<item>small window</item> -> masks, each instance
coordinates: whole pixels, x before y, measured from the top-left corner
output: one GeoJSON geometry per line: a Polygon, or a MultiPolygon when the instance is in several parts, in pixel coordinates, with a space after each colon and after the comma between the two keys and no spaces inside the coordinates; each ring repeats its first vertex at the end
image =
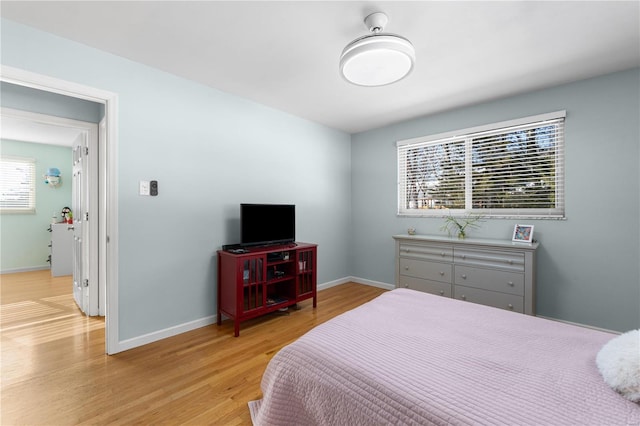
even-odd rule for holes
{"type": "Polygon", "coordinates": [[[0,158],[0,212],[5,213],[35,213],[35,160],[26,158],[10,157],[4,156],[0,158]]]}
{"type": "Polygon", "coordinates": [[[433,136],[397,142],[398,168],[398,214],[410,216],[426,216],[459,215],[470,213],[491,217],[536,218],[564,218],[564,111],[433,136]]]}

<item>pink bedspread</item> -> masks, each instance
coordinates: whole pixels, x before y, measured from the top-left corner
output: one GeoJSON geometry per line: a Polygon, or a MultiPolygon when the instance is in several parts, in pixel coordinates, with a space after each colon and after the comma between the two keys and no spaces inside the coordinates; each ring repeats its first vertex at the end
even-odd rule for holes
{"type": "Polygon", "coordinates": [[[602,345],[615,335],[589,329],[405,289],[396,289],[317,327],[275,355],[265,371],[262,382],[263,399],[249,403],[254,425],[414,425],[479,424],[506,425],[610,425],[640,424],[640,406],[621,397],[605,384],[595,365],[595,358],[602,345]]]}

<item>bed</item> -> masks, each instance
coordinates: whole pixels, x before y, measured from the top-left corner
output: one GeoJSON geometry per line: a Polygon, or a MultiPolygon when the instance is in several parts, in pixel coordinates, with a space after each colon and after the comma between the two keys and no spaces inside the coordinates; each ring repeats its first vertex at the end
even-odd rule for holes
{"type": "Polygon", "coordinates": [[[248,403],[254,425],[447,425],[451,424],[534,425],[609,425],[640,424],[640,406],[624,398],[605,384],[595,364],[596,353],[614,334],[405,289],[395,289],[312,330],[277,353],[269,363],[262,380],[263,399],[248,403]]]}

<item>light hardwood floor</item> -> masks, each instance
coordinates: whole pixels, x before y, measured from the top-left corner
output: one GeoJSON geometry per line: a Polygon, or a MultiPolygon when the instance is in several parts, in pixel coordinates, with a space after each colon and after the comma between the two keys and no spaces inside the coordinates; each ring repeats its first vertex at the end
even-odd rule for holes
{"type": "Polygon", "coordinates": [[[240,337],[233,338],[233,324],[226,320],[222,326],[212,325],[111,356],[104,355],[104,320],[84,317],[76,307],[71,294],[71,277],[51,278],[48,270],[24,273],[0,275],[1,300],[0,317],[1,353],[0,424],[60,425],[69,424],[181,424],[251,425],[247,402],[261,397],[260,380],[268,362],[278,350],[318,324],[370,300],[382,293],[382,289],[351,283],[337,286],[318,293],[318,306],[314,311],[309,300],[300,304],[302,309],[286,315],[273,314],[241,324],[240,337]]]}

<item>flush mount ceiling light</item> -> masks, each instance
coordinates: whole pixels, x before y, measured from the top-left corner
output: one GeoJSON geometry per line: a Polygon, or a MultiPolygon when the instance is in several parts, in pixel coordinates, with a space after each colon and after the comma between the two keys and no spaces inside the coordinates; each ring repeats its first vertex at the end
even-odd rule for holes
{"type": "Polygon", "coordinates": [[[344,48],[340,60],[340,70],[343,77],[348,81],[354,84],[364,86],[381,86],[391,84],[404,78],[412,71],[415,60],[415,49],[409,40],[398,35],[382,32],[388,21],[387,16],[380,11],[367,16],[364,21],[371,34],[359,38],[351,42],[344,48]]]}

